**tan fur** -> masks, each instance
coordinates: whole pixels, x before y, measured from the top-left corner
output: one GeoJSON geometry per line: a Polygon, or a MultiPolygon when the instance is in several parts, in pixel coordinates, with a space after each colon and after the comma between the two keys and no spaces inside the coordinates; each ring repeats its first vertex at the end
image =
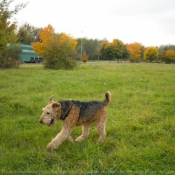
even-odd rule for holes
{"type": "MultiPolygon", "coordinates": [[[[77,126],[82,125],[82,134],[78,137],[76,139],[77,142],[82,141],[88,136],[89,132],[90,125],[94,122],[98,132],[99,132],[100,136],[98,140],[98,141],[102,141],[105,139],[106,135],[105,126],[107,118],[107,111],[105,105],[104,107],[99,109],[92,118],[91,118],[87,123],[86,118],[79,118],[80,111],[80,107],[73,105],[70,109],[70,111],[68,115],[63,121],[62,129],[52,141],[47,145],[47,149],[55,149],[65,140],[69,140],[67,141],[73,142],[73,138],[70,135],[76,125],[77,126]]],[[[62,107],[60,103],[59,102],[55,102],[53,101],[53,97],[51,97],[49,103],[43,110],[42,116],[40,118],[40,122],[49,126],[54,125],[57,119],[61,119],[61,115],[62,107]]],[[[111,95],[108,91],[109,99],[108,103],[106,101],[104,102],[108,104],[111,100],[111,95]]],[[[69,106],[68,108],[67,112],[69,110],[69,106]]]]}

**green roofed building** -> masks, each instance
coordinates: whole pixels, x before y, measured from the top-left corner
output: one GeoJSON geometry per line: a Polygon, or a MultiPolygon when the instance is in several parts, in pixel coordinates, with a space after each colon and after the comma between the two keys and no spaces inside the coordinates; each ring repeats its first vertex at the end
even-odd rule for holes
{"type": "Polygon", "coordinates": [[[33,49],[33,46],[24,44],[21,44],[20,47],[22,52],[21,52],[20,56],[23,62],[32,63],[38,63],[42,62],[42,57],[36,53],[33,49]]]}

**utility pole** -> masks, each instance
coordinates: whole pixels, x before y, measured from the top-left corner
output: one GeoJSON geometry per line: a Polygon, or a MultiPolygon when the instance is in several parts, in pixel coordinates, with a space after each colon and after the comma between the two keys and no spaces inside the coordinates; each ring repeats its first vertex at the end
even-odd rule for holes
{"type": "Polygon", "coordinates": [[[82,57],[82,42],[83,42],[81,37],[81,59],[82,57]]]}
{"type": "MultiPolygon", "coordinates": [[[[80,61],[82,57],[83,47],[82,49],[83,45],[83,41],[82,38],[83,36],[81,38],[81,56],[80,61]]],[[[83,34],[83,30],[82,33],[83,34]]]]}

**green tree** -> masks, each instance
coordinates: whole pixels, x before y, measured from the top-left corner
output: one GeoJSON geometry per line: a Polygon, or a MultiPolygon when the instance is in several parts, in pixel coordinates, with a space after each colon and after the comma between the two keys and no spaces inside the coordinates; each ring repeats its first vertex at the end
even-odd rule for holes
{"type": "Polygon", "coordinates": [[[38,33],[41,29],[40,28],[36,28],[36,27],[29,25],[31,24],[26,23],[21,26],[20,27],[18,31],[19,42],[23,44],[31,44],[31,42],[35,42],[39,41],[39,38],[38,33]]]}
{"type": "Polygon", "coordinates": [[[114,50],[114,55],[115,59],[119,60],[118,61],[123,58],[124,54],[125,49],[124,51],[124,45],[122,41],[117,39],[114,39],[112,43],[112,46],[114,50]]]}
{"type": "Polygon", "coordinates": [[[128,50],[126,45],[124,45],[123,50],[123,54],[122,57],[124,61],[125,59],[125,61],[130,58],[130,52],[128,50]]]}
{"type": "Polygon", "coordinates": [[[128,56],[128,52],[127,49],[121,40],[115,39],[114,38],[113,42],[103,41],[100,46],[100,52],[103,60],[104,59],[115,60],[117,59],[119,62],[120,58],[122,60],[123,58],[128,56]]]}
{"type": "Polygon", "coordinates": [[[78,58],[76,59],[80,59],[81,51],[81,43],[82,45],[82,52],[90,55],[88,59],[89,60],[97,60],[99,57],[100,52],[99,50],[99,46],[102,41],[97,39],[92,39],[82,38],[78,38],[77,41],[77,54],[78,58]]]}
{"type": "Polygon", "coordinates": [[[22,3],[21,3],[15,6],[13,10],[9,10],[9,5],[14,1],[12,0],[2,0],[0,3],[0,67],[3,68],[14,67],[18,66],[18,63],[19,55],[16,55],[18,52],[19,54],[19,46],[14,44],[18,39],[17,35],[16,35],[15,31],[17,27],[16,22],[15,22],[10,19],[22,9],[27,5],[22,3]],[[16,54],[15,53],[14,55],[15,50],[16,49],[16,54]],[[9,44],[9,47],[6,46],[9,44]],[[16,56],[14,57],[15,54],[16,56]]]}
{"type": "Polygon", "coordinates": [[[115,51],[113,46],[111,42],[110,44],[108,41],[103,41],[100,46],[100,52],[103,60],[114,60],[115,58],[115,51]]]}

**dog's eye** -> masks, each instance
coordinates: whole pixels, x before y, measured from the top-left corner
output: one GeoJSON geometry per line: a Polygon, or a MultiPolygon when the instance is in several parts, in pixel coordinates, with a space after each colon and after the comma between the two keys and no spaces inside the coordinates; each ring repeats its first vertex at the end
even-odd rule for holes
{"type": "Polygon", "coordinates": [[[48,112],[45,114],[49,115],[51,113],[48,112]]]}

